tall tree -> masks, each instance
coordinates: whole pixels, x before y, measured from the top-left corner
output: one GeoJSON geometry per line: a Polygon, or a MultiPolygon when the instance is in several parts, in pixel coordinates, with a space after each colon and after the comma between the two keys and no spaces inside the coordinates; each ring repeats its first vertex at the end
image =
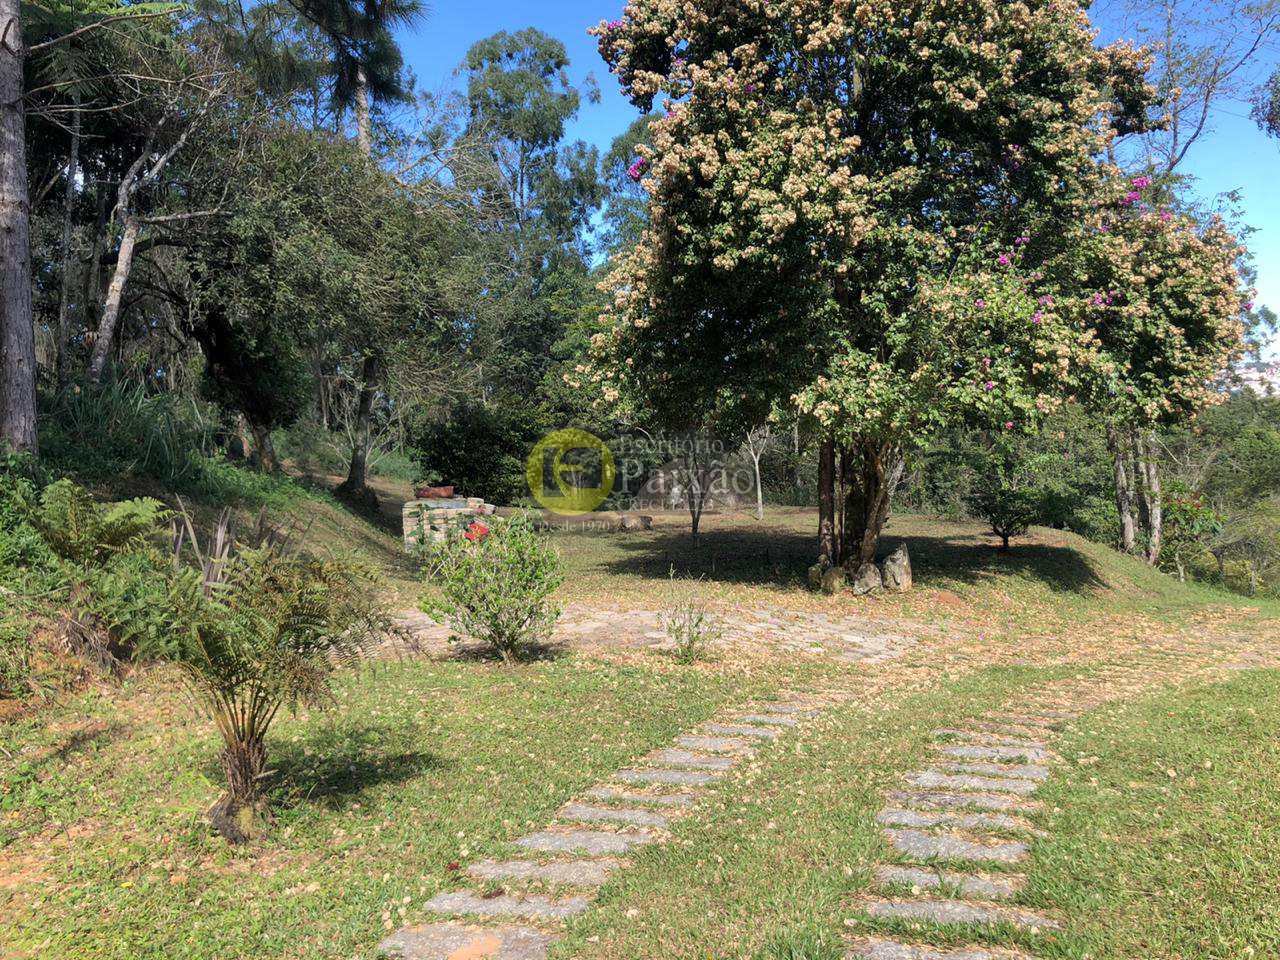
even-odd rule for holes
{"type": "Polygon", "coordinates": [[[825,433],[822,485],[833,484],[832,459],[848,468],[843,534],[835,539],[832,494],[824,491],[823,544],[851,568],[872,561],[907,452],[946,424],[974,417],[1002,429],[1021,429],[1051,402],[1063,385],[1044,382],[1054,353],[1076,358],[1065,322],[1038,307],[1016,265],[1033,269],[1070,240],[1099,178],[1095,159],[1119,127],[1141,124],[1150,93],[1142,81],[1142,57],[1129,47],[1097,48],[1080,4],[875,0],[847,10],[807,0],[668,3],[663,0],[631,0],[621,19],[596,28],[602,53],[635,105],[647,111],[662,94],[671,113],[653,125],[653,146],[641,148],[651,222],[636,250],[618,262],[607,342],[616,381],[674,419],[708,405],[751,407],[756,422],[794,396],[825,433]]]}

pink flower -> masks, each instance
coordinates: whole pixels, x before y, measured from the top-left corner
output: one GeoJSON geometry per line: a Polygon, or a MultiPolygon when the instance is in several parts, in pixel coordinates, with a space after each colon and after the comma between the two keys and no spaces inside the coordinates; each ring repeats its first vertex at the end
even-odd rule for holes
{"type": "Polygon", "coordinates": [[[1141,191],[1133,190],[1127,193],[1121,202],[1126,206],[1132,205],[1141,199],[1141,191]]]}
{"type": "Polygon", "coordinates": [[[995,387],[995,382],[988,380],[984,385],[984,389],[988,392],[994,391],[995,387]]]}
{"type": "Polygon", "coordinates": [[[1151,177],[1144,175],[1134,178],[1132,181],[1132,185],[1136,190],[1140,190],[1144,189],[1150,185],[1152,181],[1151,177]]]}
{"type": "Polygon", "coordinates": [[[979,298],[975,300],[975,306],[979,309],[985,309],[987,305],[985,299],[979,298]]]}
{"type": "Polygon", "coordinates": [[[1024,246],[1030,243],[1030,237],[1026,235],[1016,237],[1015,244],[1019,246],[1024,246]]]}
{"type": "Polygon", "coordinates": [[[1038,301],[1039,305],[1043,307],[1052,307],[1054,303],[1054,299],[1052,295],[1042,295],[1038,301]]]}
{"type": "Polygon", "coordinates": [[[1013,421],[1006,421],[1004,424],[1004,429],[1007,431],[1011,430],[1015,427],[1013,421]]]}
{"type": "Polygon", "coordinates": [[[1253,310],[1255,305],[1254,301],[1248,301],[1243,304],[1243,309],[1247,312],[1253,310]]]}
{"type": "Polygon", "coordinates": [[[1042,311],[1036,311],[1032,317],[1032,322],[1037,325],[1041,324],[1043,319],[1044,315],[1042,311]]]}
{"type": "Polygon", "coordinates": [[[997,261],[1000,266],[1009,266],[1012,262],[1009,254],[1003,253],[998,256],[997,261]]]}
{"type": "Polygon", "coordinates": [[[1162,211],[1160,214],[1160,220],[1167,223],[1173,219],[1172,213],[1168,211],[1162,211]]]}
{"type": "Polygon", "coordinates": [[[627,170],[628,177],[634,181],[638,181],[642,178],[643,172],[647,162],[646,158],[640,157],[633,162],[627,170]]]}

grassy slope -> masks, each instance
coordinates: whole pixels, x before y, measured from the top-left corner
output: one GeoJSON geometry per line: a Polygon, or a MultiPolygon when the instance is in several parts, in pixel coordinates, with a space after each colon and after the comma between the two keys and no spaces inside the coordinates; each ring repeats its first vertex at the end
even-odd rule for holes
{"type": "MultiPolygon", "coordinates": [[[[787,661],[713,663],[690,671],[650,655],[620,654],[546,662],[509,672],[484,663],[390,663],[343,680],[340,712],[285,721],[273,735],[279,823],[266,843],[234,851],[209,836],[199,814],[217,795],[216,740],[163,674],[146,674],[120,691],[91,691],[0,731],[0,875],[0,938],[22,954],[102,958],[349,957],[369,948],[387,924],[420,918],[415,905],[452,881],[450,861],[497,851],[583,786],[725,705],[787,685],[837,681],[864,690],[861,672],[787,661]]],[[[901,686],[858,701],[824,721],[813,742],[772,752],[748,781],[729,784],[672,846],[647,852],[603,891],[602,907],[577,924],[560,955],[649,958],[660,943],[680,946],[663,956],[834,957],[843,899],[862,886],[878,845],[872,820],[879,792],[918,755],[930,725],[974,714],[1046,670],[1032,663],[957,677],[937,676],[926,662],[901,686]]],[[[1057,635],[1102,657],[1116,637],[1135,641],[1158,631],[1258,630],[1277,608],[1169,580],[1127,557],[1048,530],[1003,557],[976,526],[897,517],[890,533],[909,539],[919,588],[910,596],[869,599],[813,596],[801,586],[811,549],[809,514],[781,509],[761,524],[742,516],[709,518],[701,549],[690,550],[681,518],[663,518],[652,533],[625,536],[556,533],[570,572],[563,599],[607,607],[650,607],[664,598],[668,569],[703,579],[700,589],[724,604],[763,604],[927,622],[981,636],[989,662],[1033,659],[1023,641],[1029,634],[1057,635]]],[[[385,484],[386,511],[379,523],[354,516],[329,496],[286,483],[258,501],[300,519],[313,546],[363,557],[383,569],[389,593],[408,606],[419,589],[399,550],[396,486],[385,484]]]]}

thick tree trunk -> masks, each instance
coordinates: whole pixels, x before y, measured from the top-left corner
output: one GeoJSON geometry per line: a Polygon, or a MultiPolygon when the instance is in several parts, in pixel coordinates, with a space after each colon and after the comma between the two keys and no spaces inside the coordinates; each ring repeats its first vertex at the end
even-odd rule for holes
{"type": "Polygon", "coordinates": [[[838,563],[835,518],[835,445],[832,437],[825,437],[821,442],[819,453],[818,490],[819,514],[818,546],[820,559],[833,564],[838,563]]]}
{"type": "Polygon", "coordinates": [[[124,212],[124,227],[116,265],[104,303],[102,317],[95,335],[88,372],[88,380],[95,385],[101,382],[115,337],[119,321],[124,292],[134,259],[134,253],[142,225],[140,217],[131,212],[124,212]]]}
{"type": "Polygon", "coordinates": [[[233,843],[247,842],[259,834],[267,813],[266,804],[262,794],[262,779],[266,766],[266,750],[263,740],[256,738],[246,742],[229,743],[224,749],[220,757],[227,783],[227,791],[210,810],[208,815],[213,825],[224,838],[233,843]]]}
{"type": "Polygon", "coordinates": [[[70,147],[66,174],[67,180],[63,206],[61,287],[56,335],[56,360],[57,382],[60,389],[66,386],[69,379],[70,367],[69,347],[71,336],[71,310],[73,214],[78,181],[81,125],[81,114],[78,93],[75,98],[76,106],[72,114],[70,147]]]}
{"type": "Polygon", "coordinates": [[[881,534],[890,512],[892,499],[906,465],[900,451],[894,444],[863,442],[852,448],[851,477],[846,499],[843,564],[853,574],[865,564],[874,562],[881,534]]]}
{"type": "Polygon", "coordinates": [[[260,469],[268,473],[275,473],[279,471],[279,464],[269,429],[250,420],[249,427],[254,439],[254,449],[258,464],[260,469]]]}
{"type": "Polygon", "coordinates": [[[1135,463],[1141,475],[1143,503],[1147,537],[1147,564],[1154,566],[1158,563],[1162,546],[1163,522],[1163,506],[1161,481],[1152,437],[1135,431],[1134,435],[1135,463]]]}
{"type": "Polygon", "coordinates": [[[23,97],[23,68],[25,53],[18,0],[0,0],[0,444],[21,451],[37,453],[36,360],[32,303],[29,234],[30,226],[23,97]]]}
{"type": "Polygon", "coordinates": [[[1121,549],[1128,553],[1133,553],[1136,547],[1135,498],[1129,460],[1130,449],[1118,428],[1108,426],[1107,435],[1109,448],[1112,454],[1116,493],[1116,502],[1121,522],[1121,549]]]}
{"type": "Polygon", "coordinates": [[[368,496],[367,480],[369,451],[371,442],[371,419],[380,371],[379,357],[371,356],[365,359],[362,371],[362,382],[356,410],[352,454],[347,478],[339,489],[345,496],[364,498],[368,496]]]}
{"type": "Polygon", "coordinates": [[[755,488],[755,495],[756,503],[755,518],[759,521],[764,519],[764,509],[760,465],[760,455],[753,451],[752,453],[755,488]]]}

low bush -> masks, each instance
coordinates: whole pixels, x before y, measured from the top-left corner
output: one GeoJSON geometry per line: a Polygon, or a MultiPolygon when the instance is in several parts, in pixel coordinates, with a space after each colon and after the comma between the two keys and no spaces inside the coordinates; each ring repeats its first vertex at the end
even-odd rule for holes
{"type": "Polygon", "coordinates": [[[705,659],[711,647],[720,637],[722,632],[704,603],[696,598],[686,598],[674,601],[661,615],[661,625],[667,636],[673,658],[679,663],[689,665],[705,659]]]}
{"type": "Polygon", "coordinates": [[[424,600],[423,610],[448,623],[457,633],[451,640],[466,636],[490,644],[508,665],[522,659],[548,640],[561,611],[549,598],[563,581],[563,561],[544,535],[537,532],[529,515],[521,514],[487,525],[477,521],[470,528],[452,536],[436,548],[433,581],[439,588],[441,597],[424,600]]]}

